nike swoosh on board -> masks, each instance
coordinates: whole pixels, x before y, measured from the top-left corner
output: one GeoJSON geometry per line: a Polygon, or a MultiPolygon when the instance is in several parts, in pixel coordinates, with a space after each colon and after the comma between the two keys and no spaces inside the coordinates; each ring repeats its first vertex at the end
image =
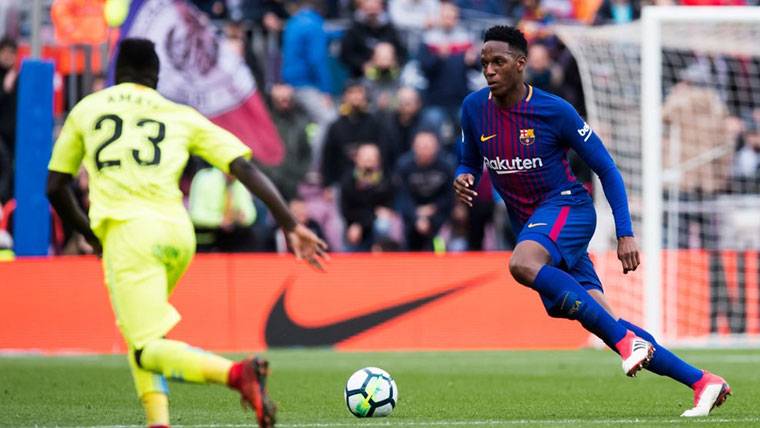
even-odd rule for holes
{"type": "Polygon", "coordinates": [[[265,340],[268,346],[273,347],[300,346],[332,346],[365,331],[462,290],[486,283],[497,276],[499,272],[490,272],[466,280],[457,284],[402,303],[392,305],[360,315],[317,327],[308,327],[299,324],[292,319],[285,306],[287,292],[295,281],[294,275],[286,279],[281,293],[268,315],[265,328],[265,340]]]}

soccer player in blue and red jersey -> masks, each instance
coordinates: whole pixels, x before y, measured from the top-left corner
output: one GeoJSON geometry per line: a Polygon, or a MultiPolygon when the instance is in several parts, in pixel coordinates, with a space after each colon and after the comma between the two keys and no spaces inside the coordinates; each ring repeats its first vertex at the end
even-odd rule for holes
{"type": "Polygon", "coordinates": [[[678,381],[694,390],[694,408],[685,411],[681,416],[705,416],[725,401],[731,390],[726,381],[717,375],[693,367],[661,345],[645,330],[614,315],[604,296],[602,286],[587,252],[587,246],[595,230],[596,214],[591,197],[571,172],[566,152],[573,148],[599,177],[614,216],[618,241],[618,255],[625,273],[636,270],[639,263],[639,252],[633,233],[625,188],[620,172],[600,139],[566,100],[525,84],[523,74],[527,61],[527,41],[519,30],[506,26],[494,26],[486,32],[481,53],[481,62],[488,86],[469,95],[463,102],[461,119],[463,138],[459,164],[454,184],[458,199],[471,206],[477,182],[485,164],[495,187],[507,205],[511,221],[518,238],[509,263],[510,272],[518,282],[537,291],[549,315],[579,321],[585,329],[597,336],[622,357],[623,370],[631,377],[643,368],[678,381]]]}

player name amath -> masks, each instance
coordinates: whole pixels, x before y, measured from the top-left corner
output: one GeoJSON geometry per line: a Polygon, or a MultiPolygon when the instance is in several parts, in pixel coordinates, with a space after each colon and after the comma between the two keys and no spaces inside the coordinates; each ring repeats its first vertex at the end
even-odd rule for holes
{"type": "Polygon", "coordinates": [[[544,165],[540,157],[525,159],[518,157],[511,159],[502,159],[498,156],[494,159],[490,159],[484,156],[484,161],[489,168],[498,174],[512,174],[534,169],[540,168],[544,165]]]}

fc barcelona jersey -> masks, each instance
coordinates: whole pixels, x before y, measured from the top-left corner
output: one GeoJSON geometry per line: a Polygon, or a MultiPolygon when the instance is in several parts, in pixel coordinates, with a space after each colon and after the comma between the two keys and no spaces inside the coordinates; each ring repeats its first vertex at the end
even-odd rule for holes
{"type": "Polygon", "coordinates": [[[618,236],[633,236],[625,189],[620,173],[601,140],[568,102],[547,92],[528,86],[525,98],[509,108],[502,108],[495,103],[488,87],[472,93],[464,100],[462,108],[462,141],[459,167],[456,174],[470,173],[478,177],[485,166],[495,188],[505,202],[514,221],[522,225],[542,203],[567,195],[576,195],[589,199],[588,193],[572,173],[567,155],[569,149],[574,149],[599,177],[614,214],[618,236]]]}

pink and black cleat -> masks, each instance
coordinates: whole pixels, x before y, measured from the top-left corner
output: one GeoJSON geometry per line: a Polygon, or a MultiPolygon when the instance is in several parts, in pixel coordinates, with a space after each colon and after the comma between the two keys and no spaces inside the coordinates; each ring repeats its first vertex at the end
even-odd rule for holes
{"type": "Polygon", "coordinates": [[[682,413],[682,417],[697,417],[708,416],[713,409],[722,405],[732,393],[731,387],[723,378],[704,370],[702,378],[693,385],[694,395],[694,407],[682,413]]]}

